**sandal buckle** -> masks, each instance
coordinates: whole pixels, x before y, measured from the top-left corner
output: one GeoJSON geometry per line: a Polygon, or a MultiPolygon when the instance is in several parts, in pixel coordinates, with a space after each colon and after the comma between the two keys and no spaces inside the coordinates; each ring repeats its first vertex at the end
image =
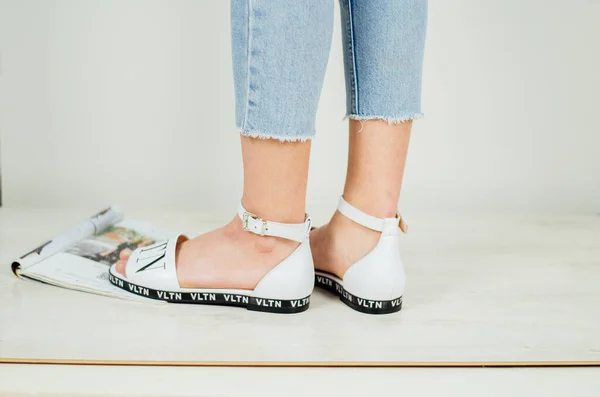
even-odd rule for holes
{"type": "Polygon", "coordinates": [[[248,231],[255,233],[257,233],[255,231],[250,229],[248,226],[249,219],[253,219],[253,220],[261,222],[261,227],[259,235],[264,236],[266,231],[267,231],[267,221],[254,214],[247,211],[243,213],[242,222],[242,226],[243,230],[248,231]]]}

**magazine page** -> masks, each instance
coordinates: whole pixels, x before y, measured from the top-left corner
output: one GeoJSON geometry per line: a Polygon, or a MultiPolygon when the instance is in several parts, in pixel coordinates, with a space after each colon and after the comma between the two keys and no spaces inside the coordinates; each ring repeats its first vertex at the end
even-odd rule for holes
{"type": "Polygon", "coordinates": [[[125,251],[152,244],[156,241],[167,239],[173,235],[173,233],[158,229],[149,224],[132,220],[125,219],[117,224],[110,226],[100,233],[78,241],[64,252],[60,252],[32,266],[21,273],[22,276],[62,287],[98,294],[138,300],[148,300],[148,299],[131,294],[112,285],[108,279],[108,271],[110,266],[119,260],[120,254],[125,251]]]}
{"type": "Polygon", "coordinates": [[[14,273],[19,276],[20,272],[32,266],[41,261],[67,249],[79,241],[94,235],[100,233],[112,225],[117,223],[123,219],[123,212],[118,206],[111,206],[86,220],[67,230],[25,254],[13,262],[11,267],[14,273]]]}

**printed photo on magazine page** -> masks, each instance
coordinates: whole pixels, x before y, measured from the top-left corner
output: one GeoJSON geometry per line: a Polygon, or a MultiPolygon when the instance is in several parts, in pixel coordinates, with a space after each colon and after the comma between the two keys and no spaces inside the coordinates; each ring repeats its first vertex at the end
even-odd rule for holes
{"type": "Polygon", "coordinates": [[[104,264],[110,266],[119,260],[121,252],[128,250],[132,251],[137,248],[153,244],[155,240],[145,236],[133,229],[120,226],[111,226],[103,233],[81,241],[66,251],[68,253],[92,260],[92,261],[104,264]]]}

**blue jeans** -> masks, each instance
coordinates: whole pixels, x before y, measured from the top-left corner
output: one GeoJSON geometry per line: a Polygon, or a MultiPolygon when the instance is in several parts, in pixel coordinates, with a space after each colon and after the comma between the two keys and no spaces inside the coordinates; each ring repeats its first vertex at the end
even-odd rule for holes
{"type": "MultiPolygon", "coordinates": [[[[236,102],[236,124],[242,135],[260,138],[272,138],[284,141],[310,140],[315,134],[315,117],[329,54],[333,27],[333,0],[231,0],[231,26],[234,79],[236,102]]],[[[347,117],[361,120],[382,119],[392,123],[410,120],[421,116],[421,91],[422,69],[427,13],[427,0],[340,0],[346,84],[347,117]]]]}

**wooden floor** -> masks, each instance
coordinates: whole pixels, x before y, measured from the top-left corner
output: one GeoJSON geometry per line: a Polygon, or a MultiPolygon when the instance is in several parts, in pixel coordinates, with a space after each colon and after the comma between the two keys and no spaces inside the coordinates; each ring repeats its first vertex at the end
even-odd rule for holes
{"type": "MultiPolygon", "coordinates": [[[[70,291],[18,279],[8,270],[11,259],[31,249],[36,244],[89,215],[94,210],[48,211],[17,210],[2,208],[0,212],[0,362],[63,362],[212,365],[458,365],[600,364],[600,216],[495,216],[411,217],[410,233],[405,238],[404,258],[407,266],[408,283],[403,310],[398,315],[370,316],[351,311],[330,294],[315,292],[309,311],[296,315],[277,315],[257,313],[235,308],[135,303],[70,291]]],[[[196,233],[214,226],[198,214],[139,213],[135,215],[174,230],[196,233]]],[[[10,365],[11,371],[21,371],[23,367],[10,365]]]]}

